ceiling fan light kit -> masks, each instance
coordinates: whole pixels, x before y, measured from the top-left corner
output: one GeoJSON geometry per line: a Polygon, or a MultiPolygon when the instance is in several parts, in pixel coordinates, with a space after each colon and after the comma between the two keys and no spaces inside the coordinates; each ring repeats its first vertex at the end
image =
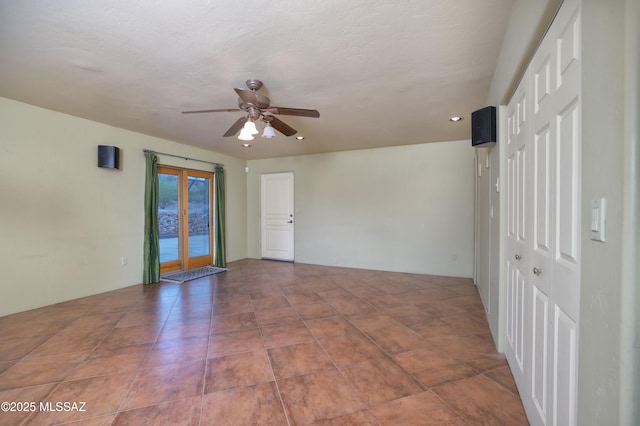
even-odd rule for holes
{"type": "Polygon", "coordinates": [[[254,140],[254,137],[250,130],[246,128],[244,128],[240,131],[240,135],[238,137],[239,140],[246,140],[244,141],[250,140],[254,140]]]}
{"type": "Polygon", "coordinates": [[[239,140],[254,140],[254,135],[259,133],[254,122],[260,119],[266,124],[263,132],[262,137],[267,138],[271,138],[275,136],[275,129],[286,136],[291,136],[297,133],[297,130],[291,127],[273,115],[270,114],[319,118],[320,114],[317,110],[271,106],[269,98],[256,92],[264,85],[260,80],[252,79],[245,81],[248,89],[234,88],[239,97],[238,102],[238,108],[183,111],[183,114],[200,113],[225,112],[238,112],[243,111],[248,113],[248,118],[243,117],[237,120],[223,135],[223,137],[235,136],[240,130],[239,140]]]}
{"type": "Polygon", "coordinates": [[[267,138],[269,139],[275,137],[275,132],[273,128],[269,122],[266,122],[265,126],[263,131],[262,138],[267,138]]]}
{"type": "Polygon", "coordinates": [[[256,127],[255,123],[252,121],[250,117],[249,117],[244,125],[242,130],[252,135],[260,134],[256,127]]]}

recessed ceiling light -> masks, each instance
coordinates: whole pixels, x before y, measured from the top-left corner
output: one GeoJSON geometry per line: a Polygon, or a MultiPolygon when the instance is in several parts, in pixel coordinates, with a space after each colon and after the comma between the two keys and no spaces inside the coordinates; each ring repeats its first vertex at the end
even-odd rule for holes
{"type": "Polygon", "coordinates": [[[297,136],[296,139],[299,140],[304,140],[304,136],[297,136]]]}
{"type": "Polygon", "coordinates": [[[251,147],[251,144],[245,143],[241,145],[246,148],[248,147],[251,147]]]}
{"type": "Polygon", "coordinates": [[[464,118],[460,116],[453,116],[449,118],[450,121],[455,122],[461,121],[464,118]]]}

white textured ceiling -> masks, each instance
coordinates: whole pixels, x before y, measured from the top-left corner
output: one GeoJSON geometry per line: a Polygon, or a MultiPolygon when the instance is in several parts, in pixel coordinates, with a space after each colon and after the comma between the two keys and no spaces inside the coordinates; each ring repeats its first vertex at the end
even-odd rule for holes
{"type": "Polygon", "coordinates": [[[0,2],[0,96],[112,125],[247,159],[465,139],[470,138],[470,112],[484,106],[513,0],[277,0],[269,2],[254,0],[101,0],[17,0],[0,2]],[[257,138],[247,150],[236,137],[222,138],[222,134],[243,114],[239,112],[182,115],[184,109],[237,108],[235,87],[246,88],[245,79],[262,79],[265,87],[259,92],[269,97],[272,105],[320,110],[320,118],[277,116],[307,138],[302,143],[279,133],[274,139],[257,138]],[[466,119],[456,124],[447,120],[451,115],[461,115],[466,119]]]}

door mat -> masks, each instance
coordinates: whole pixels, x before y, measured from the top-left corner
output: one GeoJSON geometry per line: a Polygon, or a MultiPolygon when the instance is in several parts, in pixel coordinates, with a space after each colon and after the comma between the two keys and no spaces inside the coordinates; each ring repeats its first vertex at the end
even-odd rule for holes
{"type": "Polygon", "coordinates": [[[175,283],[181,283],[226,271],[229,269],[225,268],[222,268],[211,266],[207,266],[199,268],[183,271],[172,272],[165,274],[161,275],[160,278],[163,281],[167,281],[175,283]]]}

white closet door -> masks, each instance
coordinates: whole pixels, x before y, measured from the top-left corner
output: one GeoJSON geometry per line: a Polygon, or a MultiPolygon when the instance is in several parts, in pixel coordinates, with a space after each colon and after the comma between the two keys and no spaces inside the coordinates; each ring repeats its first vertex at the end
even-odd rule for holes
{"type": "Polygon", "coordinates": [[[553,407],[553,416],[550,423],[554,425],[576,425],[577,376],[577,347],[580,292],[580,187],[581,131],[580,24],[579,1],[566,1],[556,19],[557,23],[554,42],[556,61],[555,65],[554,122],[556,134],[553,155],[555,159],[554,200],[552,240],[552,307],[550,322],[553,326],[551,343],[553,368],[550,381],[553,407]]]}
{"type": "Polygon", "coordinates": [[[530,296],[527,292],[526,273],[528,261],[526,253],[527,249],[528,231],[526,208],[529,189],[529,180],[527,176],[527,145],[529,113],[529,95],[527,74],[516,91],[507,110],[508,119],[507,146],[507,280],[506,340],[505,353],[513,371],[514,378],[518,386],[529,388],[525,369],[528,364],[524,356],[529,352],[526,348],[529,343],[524,332],[528,328],[525,323],[529,317],[526,311],[529,304],[530,296]]]}
{"type": "Polygon", "coordinates": [[[531,425],[576,425],[576,385],[580,283],[580,140],[581,119],[580,108],[580,0],[566,0],[533,58],[520,86],[508,106],[509,120],[508,162],[507,303],[507,335],[506,354],[531,425]],[[517,132],[519,121],[517,116],[519,109],[527,112],[522,140],[517,132]],[[520,163],[520,151],[524,159],[520,163]]]}
{"type": "Polygon", "coordinates": [[[532,188],[531,208],[532,218],[531,228],[532,236],[529,252],[530,263],[527,273],[532,291],[531,344],[531,396],[535,410],[534,415],[538,416],[541,425],[546,423],[550,410],[549,380],[550,376],[550,325],[549,318],[551,301],[553,244],[552,240],[554,216],[554,182],[556,157],[555,153],[556,133],[554,125],[553,96],[555,85],[554,71],[555,59],[553,50],[554,44],[553,38],[547,36],[540,46],[530,66],[531,70],[532,105],[532,131],[530,139],[531,150],[532,188]]]}

